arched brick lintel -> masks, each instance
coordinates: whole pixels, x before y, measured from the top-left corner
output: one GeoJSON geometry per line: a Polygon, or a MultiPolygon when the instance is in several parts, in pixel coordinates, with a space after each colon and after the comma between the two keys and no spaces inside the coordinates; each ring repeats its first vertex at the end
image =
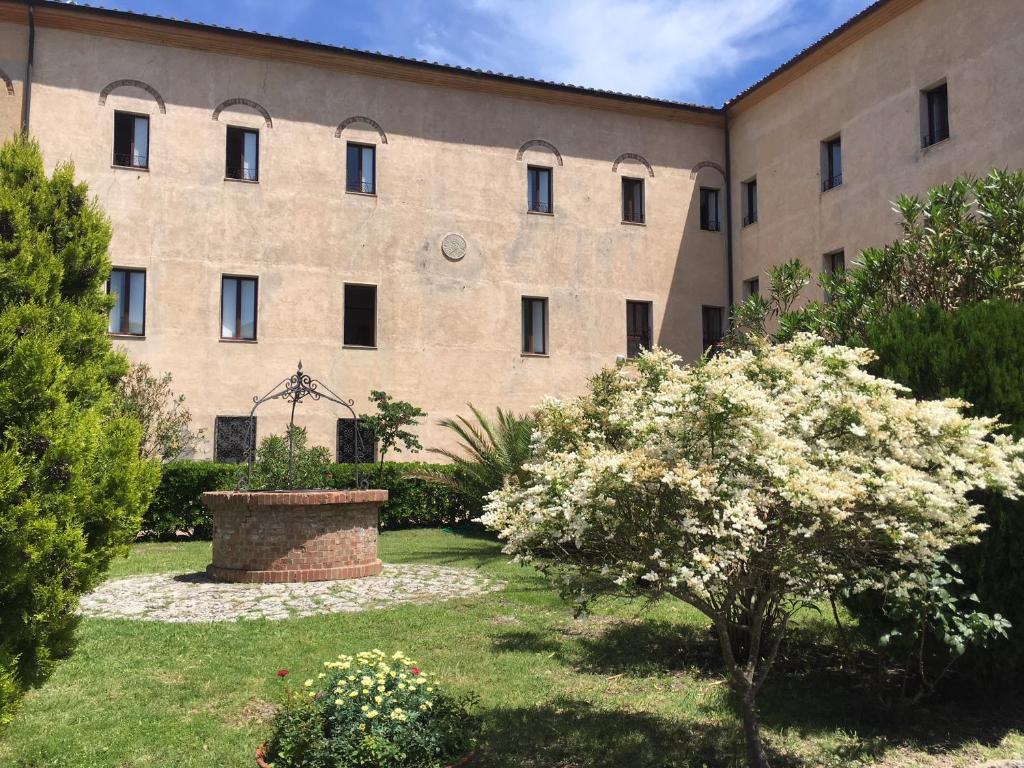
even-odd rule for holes
{"type": "Polygon", "coordinates": [[[653,168],[649,162],[642,156],[638,154],[630,152],[626,152],[617,157],[613,164],[612,168],[613,172],[617,172],[620,164],[626,160],[633,160],[644,165],[648,172],[650,177],[654,177],[655,175],[653,168]]]}
{"type": "Polygon", "coordinates": [[[705,168],[711,168],[718,172],[725,179],[725,169],[719,164],[713,161],[702,161],[694,165],[691,170],[690,177],[691,181],[696,179],[699,171],[705,168]]]}
{"type": "Polygon", "coordinates": [[[552,144],[544,140],[538,139],[532,139],[525,142],[519,149],[516,156],[517,161],[522,160],[525,152],[529,149],[535,147],[541,147],[546,149],[553,153],[556,159],[558,166],[563,166],[563,161],[562,156],[558,149],[552,144]]]}
{"type": "Polygon", "coordinates": [[[8,95],[10,96],[14,96],[15,92],[12,80],[1,68],[0,71],[0,79],[5,87],[8,95]]]}
{"type": "Polygon", "coordinates": [[[335,133],[335,138],[340,138],[345,128],[355,123],[362,123],[368,125],[378,132],[382,144],[388,144],[388,138],[385,132],[377,122],[368,117],[360,115],[354,115],[343,120],[337,127],[335,133]]]}
{"type": "Polygon", "coordinates": [[[105,105],[108,95],[115,90],[122,87],[133,87],[141,89],[148,93],[153,97],[157,104],[161,113],[166,113],[166,107],[164,99],[157,90],[148,84],[142,81],[133,79],[120,79],[112,82],[102,89],[99,96],[99,105],[105,105]]]}
{"type": "Polygon", "coordinates": [[[230,98],[220,103],[214,110],[212,114],[212,119],[217,121],[221,112],[230,107],[240,105],[249,107],[260,114],[265,120],[266,127],[273,128],[273,123],[270,113],[260,104],[252,100],[244,98],[230,98]]]}

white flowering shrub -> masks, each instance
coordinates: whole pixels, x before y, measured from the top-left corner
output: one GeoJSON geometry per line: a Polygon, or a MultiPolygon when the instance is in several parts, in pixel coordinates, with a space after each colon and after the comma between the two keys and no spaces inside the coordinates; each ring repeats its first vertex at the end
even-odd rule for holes
{"type": "Polygon", "coordinates": [[[827,345],[815,336],[800,335],[792,342],[724,353],[689,367],[664,351],[649,352],[634,362],[595,376],[586,395],[571,402],[548,401],[539,410],[527,480],[493,493],[481,520],[504,539],[506,553],[558,575],[566,591],[582,603],[600,592],[619,591],[673,595],[695,606],[713,621],[731,684],[742,704],[750,765],[766,765],[757,726],[755,698],[771,666],[790,617],[797,609],[841,589],[865,589],[931,566],[951,547],[976,539],[978,509],[966,499],[969,491],[990,487],[1014,496],[1024,474],[1023,447],[996,430],[995,420],[966,417],[960,401],[916,402],[898,384],[865,373],[871,352],[827,345]]]}

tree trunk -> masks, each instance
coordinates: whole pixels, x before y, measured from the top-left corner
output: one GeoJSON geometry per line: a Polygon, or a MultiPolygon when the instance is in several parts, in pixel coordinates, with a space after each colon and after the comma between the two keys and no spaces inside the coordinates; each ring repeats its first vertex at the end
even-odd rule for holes
{"type": "Polygon", "coordinates": [[[770,768],[761,739],[755,704],[751,697],[745,696],[742,699],[742,709],[744,732],[746,747],[748,768],[770,768]]]}

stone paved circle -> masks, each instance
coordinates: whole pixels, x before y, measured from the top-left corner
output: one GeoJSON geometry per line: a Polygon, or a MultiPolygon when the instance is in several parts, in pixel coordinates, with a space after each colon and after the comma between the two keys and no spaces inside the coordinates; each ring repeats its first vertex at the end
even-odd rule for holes
{"type": "Polygon", "coordinates": [[[260,619],[277,620],[322,614],[354,612],[411,603],[426,603],[485,594],[505,588],[505,583],[482,576],[472,569],[427,565],[385,564],[381,575],[353,580],[279,584],[219,583],[200,573],[182,574],[171,573],[142,575],[108,581],[82,599],[80,611],[85,616],[183,623],[234,621],[241,619],[260,619]]]}

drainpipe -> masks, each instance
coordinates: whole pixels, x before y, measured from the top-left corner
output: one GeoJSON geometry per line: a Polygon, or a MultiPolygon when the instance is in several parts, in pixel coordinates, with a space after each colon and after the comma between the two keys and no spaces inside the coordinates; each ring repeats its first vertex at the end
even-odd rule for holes
{"type": "Polygon", "coordinates": [[[724,157],[725,161],[726,209],[727,240],[728,320],[731,327],[732,317],[732,310],[734,302],[734,279],[733,246],[732,203],[730,126],[727,107],[724,111],[725,123],[725,138],[724,157]]]}
{"type": "Polygon", "coordinates": [[[31,97],[33,73],[35,37],[34,7],[33,2],[29,0],[28,7],[29,36],[28,43],[28,51],[25,76],[23,87],[23,94],[21,128],[23,134],[27,136],[29,132],[31,97]]]}

